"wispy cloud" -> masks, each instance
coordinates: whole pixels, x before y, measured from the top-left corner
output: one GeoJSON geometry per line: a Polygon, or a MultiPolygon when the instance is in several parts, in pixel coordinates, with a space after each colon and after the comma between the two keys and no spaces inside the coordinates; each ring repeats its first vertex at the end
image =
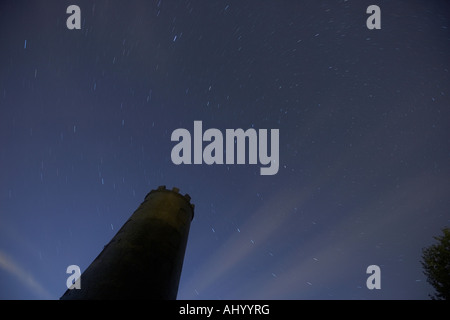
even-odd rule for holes
{"type": "Polygon", "coordinates": [[[52,295],[39,283],[35,280],[31,274],[27,272],[16,262],[10,257],[6,254],[0,250],[0,268],[4,270],[9,273],[15,277],[26,287],[34,294],[40,299],[53,299],[52,295]]]}
{"type": "Polygon", "coordinates": [[[296,206],[303,198],[298,196],[298,190],[283,190],[269,200],[267,204],[255,212],[240,229],[243,231],[235,234],[227,240],[225,244],[219,248],[217,252],[203,265],[193,278],[189,279],[185,287],[195,288],[198,293],[209,289],[214,286],[217,282],[246,261],[250,259],[252,251],[264,244],[287,225],[292,218],[293,212],[292,208],[296,206]]]}

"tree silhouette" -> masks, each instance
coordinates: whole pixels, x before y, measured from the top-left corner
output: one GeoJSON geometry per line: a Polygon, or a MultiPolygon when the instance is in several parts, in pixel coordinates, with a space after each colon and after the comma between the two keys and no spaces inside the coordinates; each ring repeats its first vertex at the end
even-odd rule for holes
{"type": "Polygon", "coordinates": [[[436,300],[446,300],[450,299],[450,228],[447,227],[442,230],[444,234],[443,236],[437,236],[433,238],[439,242],[422,250],[422,260],[421,262],[424,269],[424,273],[427,277],[427,282],[433,286],[437,292],[434,296],[430,295],[431,299],[436,300]]]}

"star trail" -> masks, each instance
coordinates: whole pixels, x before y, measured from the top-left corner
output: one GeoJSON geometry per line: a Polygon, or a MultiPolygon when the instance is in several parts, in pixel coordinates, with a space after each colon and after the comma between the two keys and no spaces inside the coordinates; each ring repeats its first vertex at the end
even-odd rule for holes
{"type": "Polygon", "coordinates": [[[422,273],[421,253],[450,221],[450,29],[450,5],[444,1],[348,1],[268,1],[134,0],[18,1],[6,0],[0,6],[0,299],[57,299],[66,291],[67,267],[76,264],[83,272],[149,193],[162,184],[189,194],[195,206],[177,299],[428,299],[433,290],[422,273]],[[377,265],[381,271],[381,288],[370,290],[366,285],[368,266],[377,265]],[[368,28],[371,12],[366,12],[371,4],[380,7],[380,28],[368,28]],[[172,140],[172,134],[183,127],[192,136],[187,165],[187,140],[172,140]],[[229,129],[241,129],[251,135],[230,141],[226,141],[229,129]],[[195,138],[194,124],[201,122],[204,130],[195,138]],[[69,20],[77,12],[67,8],[78,5],[80,20],[69,20]],[[277,132],[278,144],[270,141],[277,132]],[[260,173],[272,166],[270,174],[260,173]]]}

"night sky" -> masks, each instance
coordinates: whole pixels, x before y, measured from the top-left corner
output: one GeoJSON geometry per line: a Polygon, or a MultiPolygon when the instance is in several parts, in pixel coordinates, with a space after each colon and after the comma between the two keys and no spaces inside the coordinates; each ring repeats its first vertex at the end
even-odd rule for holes
{"type": "Polygon", "coordinates": [[[189,193],[195,206],[178,294],[178,299],[426,299],[435,291],[426,281],[420,261],[423,248],[430,245],[450,221],[450,4],[446,1],[407,1],[361,0],[309,1],[117,0],[103,1],[1,0],[0,13],[0,299],[58,299],[66,291],[67,267],[74,264],[85,270],[144,199],[146,194],[159,186],[178,187],[182,194],[189,193]],[[193,135],[194,121],[202,121],[204,131],[213,127],[225,134],[226,129],[279,129],[279,172],[274,175],[260,175],[261,164],[173,164],[171,132],[184,127],[193,135]],[[81,30],[68,30],[66,7],[74,4],[81,8],[81,30]],[[366,8],[374,3],[381,8],[381,29],[368,30],[366,8]],[[368,265],[381,267],[381,289],[369,290],[366,285],[368,265]]]}

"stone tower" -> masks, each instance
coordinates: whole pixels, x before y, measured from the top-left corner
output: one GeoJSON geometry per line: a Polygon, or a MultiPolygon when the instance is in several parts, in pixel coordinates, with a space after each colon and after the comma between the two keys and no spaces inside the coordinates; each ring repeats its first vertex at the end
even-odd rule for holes
{"type": "Polygon", "coordinates": [[[80,278],[80,289],[68,289],[60,299],[147,299],[172,300],[176,299],[191,221],[194,215],[194,205],[190,203],[190,196],[180,194],[177,188],[170,190],[161,185],[157,190],[153,190],[146,196],[144,201],[132,215],[97,257],[82,274],[80,278]]]}

